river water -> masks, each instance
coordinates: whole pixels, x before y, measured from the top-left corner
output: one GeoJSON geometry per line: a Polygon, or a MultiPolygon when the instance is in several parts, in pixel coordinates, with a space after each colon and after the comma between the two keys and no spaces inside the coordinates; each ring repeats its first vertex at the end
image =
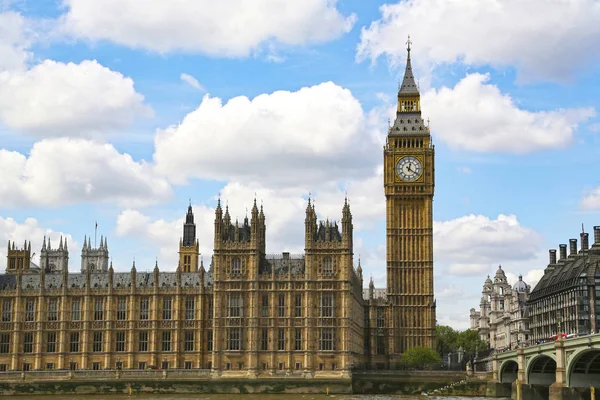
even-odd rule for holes
{"type": "MultiPolygon", "coordinates": [[[[387,395],[338,395],[300,394],[240,394],[206,395],[202,394],[194,395],[168,395],[135,394],[131,396],[123,395],[114,395],[68,395],[68,400],[138,400],[142,399],[155,400],[334,400],[415,400],[420,399],[443,400],[485,400],[490,398],[478,397],[417,396],[387,395]]],[[[14,398],[18,400],[56,400],[64,396],[15,396],[14,398]]]]}

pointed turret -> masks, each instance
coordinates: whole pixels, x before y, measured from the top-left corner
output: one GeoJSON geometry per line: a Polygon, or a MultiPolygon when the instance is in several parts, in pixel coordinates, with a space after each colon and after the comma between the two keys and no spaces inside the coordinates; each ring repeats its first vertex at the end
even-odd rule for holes
{"type": "MultiPolygon", "coordinates": [[[[409,34],[407,44],[407,60],[403,80],[398,92],[398,96],[411,96],[419,95],[418,87],[415,81],[411,63],[411,57],[410,53],[411,49],[410,45],[412,44],[409,34]]],[[[417,111],[416,109],[412,111],[417,111]]]]}
{"type": "Polygon", "coordinates": [[[362,281],[363,277],[362,275],[363,271],[361,265],[361,263],[360,254],[358,260],[357,274],[360,280],[362,281]]]}
{"type": "Polygon", "coordinates": [[[59,250],[63,250],[63,239],[61,234],[60,239],[58,250],[59,248],[59,250]]]}
{"type": "Polygon", "coordinates": [[[48,245],[47,250],[52,250],[51,245],[51,240],[49,235],[48,238],[48,245]]]}
{"type": "Polygon", "coordinates": [[[82,248],[84,251],[87,247],[87,237],[88,236],[84,235],[84,242],[82,248]]]}
{"type": "Polygon", "coordinates": [[[64,246],[64,250],[67,251],[68,251],[68,248],[67,237],[65,237],[64,246]]]}
{"type": "Polygon", "coordinates": [[[46,246],[46,236],[44,235],[43,243],[42,247],[42,251],[45,251],[47,247],[46,246]]]}
{"type": "Polygon", "coordinates": [[[372,299],[374,298],[374,285],[373,278],[371,275],[369,286],[369,299],[373,300],[372,299]]]}
{"type": "Polygon", "coordinates": [[[191,202],[191,198],[190,201],[187,212],[186,217],[186,221],[183,227],[183,235],[182,246],[187,247],[193,247],[196,240],[196,226],[194,222],[194,216],[192,207],[191,202]]]}

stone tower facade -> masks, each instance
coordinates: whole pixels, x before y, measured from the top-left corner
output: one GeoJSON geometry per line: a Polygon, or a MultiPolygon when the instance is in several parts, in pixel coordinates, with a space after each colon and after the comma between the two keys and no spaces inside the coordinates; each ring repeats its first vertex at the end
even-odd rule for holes
{"type": "Polygon", "coordinates": [[[25,241],[23,248],[18,248],[13,240],[11,247],[11,242],[9,239],[8,243],[7,260],[7,265],[6,272],[9,273],[25,272],[29,271],[30,266],[31,262],[31,242],[25,241]]]}
{"type": "Polygon", "coordinates": [[[52,249],[50,238],[47,241],[45,236],[40,254],[40,268],[49,273],[60,272],[68,269],[68,247],[66,237],[63,245],[63,238],[61,236],[58,248],[52,249]]]}
{"type": "Polygon", "coordinates": [[[194,216],[191,204],[190,204],[186,215],[186,219],[183,228],[183,238],[180,239],[179,246],[179,266],[183,272],[198,272],[199,247],[199,243],[196,237],[196,226],[194,220],[194,216]]]}
{"type": "Polygon", "coordinates": [[[107,272],[109,265],[109,254],[107,240],[102,236],[101,236],[99,248],[92,248],[91,243],[91,238],[84,238],[84,242],[81,254],[81,272],[87,272],[88,270],[91,272],[107,272]]]}
{"type": "Polygon", "coordinates": [[[433,211],[432,207],[434,191],[434,149],[429,128],[421,117],[420,94],[412,72],[409,38],[407,50],[408,54],[404,77],[398,92],[397,114],[393,125],[389,128],[387,142],[384,148],[384,187],[386,199],[387,255],[387,298],[390,304],[389,337],[390,365],[397,361],[396,356],[412,347],[419,346],[434,347],[436,319],[433,280],[433,211]]]}

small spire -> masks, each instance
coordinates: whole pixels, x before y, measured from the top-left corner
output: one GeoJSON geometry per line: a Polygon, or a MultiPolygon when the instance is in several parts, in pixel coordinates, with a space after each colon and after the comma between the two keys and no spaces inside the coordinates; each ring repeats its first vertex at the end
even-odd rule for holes
{"type": "Polygon", "coordinates": [[[60,237],[59,248],[57,249],[62,250],[63,248],[63,241],[62,234],[60,237]]]}
{"type": "Polygon", "coordinates": [[[87,237],[88,236],[84,235],[84,239],[83,248],[85,249],[87,246],[87,237]]]}
{"type": "Polygon", "coordinates": [[[410,46],[412,43],[410,39],[410,34],[408,34],[408,38],[407,43],[406,41],[407,47],[408,56],[410,59],[410,50],[411,50],[410,46]]]}
{"type": "Polygon", "coordinates": [[[64,250],[66,251],[68,250],[67,239],[67,238],[65,235],[64,250]]]}
{"type": "Polygon", "coordinates": [[[46,250],[46,236],[44,235],[43,243],[42,248],[42,250],[46,250]]]}

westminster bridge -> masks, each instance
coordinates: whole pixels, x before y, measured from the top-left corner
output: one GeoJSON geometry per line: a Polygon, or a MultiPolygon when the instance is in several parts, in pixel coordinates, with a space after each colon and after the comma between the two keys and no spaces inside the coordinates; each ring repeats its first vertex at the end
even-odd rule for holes
{"type": "Polygon", "coordinates": [[[505,388],[503,395],[507,395],[506,384],[511,384],[512,397],[516,398],[517,391],[521,399],[534,398],[545,392],[550,400],[588,398],[590,391],[594,391],[591,386],[600,387],[600,333],[586,336],[568,339],[559,338],[556,341],[522,348],[515,350],[496,353],[493,357],[492,362],[493,381],[498,383],[505,388]],[[587,392],[586,396],[582,395],[587,392]]]}

